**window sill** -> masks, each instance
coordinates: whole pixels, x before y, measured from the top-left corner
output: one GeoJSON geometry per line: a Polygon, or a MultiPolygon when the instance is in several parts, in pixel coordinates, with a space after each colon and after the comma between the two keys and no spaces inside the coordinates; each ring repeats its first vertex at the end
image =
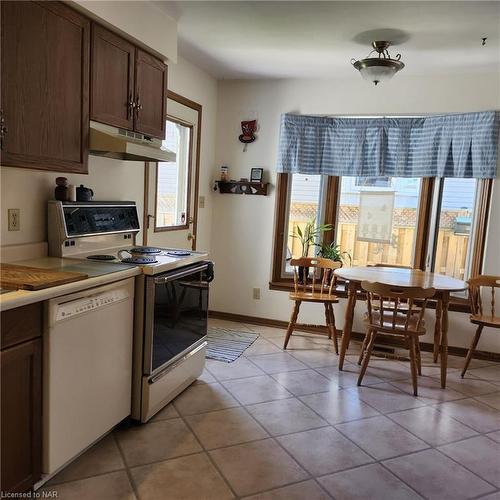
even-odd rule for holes
{"type": "MultiPolygon", "coordinates": [[[[470,309],[468,300],[464,298],[450,296],[449,311],[466,313],[470,313],[470,309]]],[[[294,288],[293,281],[284,279],[280,281],[269,281],[269,288],[270,290],[291,292],[294,288]]],[[[347,298],[348,294],[344,282],[340,282],[336,287],[335,294],[340,298],[347,298]]],[[[427,305],[428,308],[435,309],[436,305],[436,300],[430,300],[427,305]]],[[[358,296],[359,300],[364,300],[364,296],[361,292],[358,296]]]]}

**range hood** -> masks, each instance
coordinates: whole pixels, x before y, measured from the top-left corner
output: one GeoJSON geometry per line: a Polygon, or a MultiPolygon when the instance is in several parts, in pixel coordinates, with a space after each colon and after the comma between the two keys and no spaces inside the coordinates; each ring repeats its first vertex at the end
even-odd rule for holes
{"type": "Polygon", "coordinates": [[[173,162],[177,159],[175,153],[162,146],[162,140],[154,138],[138,133],[92,121],[90,123],[90,154],[96,156],[101,156],[120,160],[135,161],[164,162],[173,162]]]}

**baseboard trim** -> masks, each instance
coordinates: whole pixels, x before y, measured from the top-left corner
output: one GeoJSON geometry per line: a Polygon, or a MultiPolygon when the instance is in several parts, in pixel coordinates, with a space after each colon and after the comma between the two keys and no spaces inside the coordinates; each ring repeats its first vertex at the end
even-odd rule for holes
{"type": "MultiPolygon", "coordinates": [[[[209,317],[231,321],[272,327],[286,329],[288,325],[286,321],[260,317],[210,310],[209,317]]],[[[326,327],[319,325],[297,324],[294,330],[310,333],[322,334],[326,336],[328,333],[326,327]]],[[[500,353],[484,351],[476,351],[473,358],[492,361],[496,362],[500,362],[500,353]]],[[[399,346],[403,347],[403,343],[396,342],[394,337],[379,334],[377,337],[377,344],[399,346]]],[[[461,347],[449,346],[448,349],[449,354],[462,357],[466,356],[468,349],[461,347]]],[[[433,344],[428,342],[421,342],[420,347],[422,351],[433,352],[433,344]]],[[[351,337],[353,340],[362,341],[365,335],[364,333],[352,331],[351,337]]],[[[337,331],[342,332],[339,328],[337,331]]]]}

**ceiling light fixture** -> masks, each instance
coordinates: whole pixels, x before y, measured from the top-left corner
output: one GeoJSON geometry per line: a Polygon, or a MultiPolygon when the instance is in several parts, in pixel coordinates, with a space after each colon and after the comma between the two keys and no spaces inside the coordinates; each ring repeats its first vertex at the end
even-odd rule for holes
{"type": "Polygon", "coordinates": [[[394,59],[391,58],[387,48],[391,45],[391,41],[374,41],[372,44],[374,50],[371,51],[366,58],[359,60],[351,59],[351,63],[361,74],[364,79],[371,81],[376,85],[382,81],[391,79],[397,72],[404,68],[404,63],[400,61],[401,54],[397,54],[394,59]],[[377,52],[379,57],[370,57],[373,52],[377,52]]]}

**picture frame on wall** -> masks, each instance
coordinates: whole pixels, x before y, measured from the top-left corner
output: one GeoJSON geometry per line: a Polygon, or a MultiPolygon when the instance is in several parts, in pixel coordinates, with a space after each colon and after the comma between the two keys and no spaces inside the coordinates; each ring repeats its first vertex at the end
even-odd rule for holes
{"type": "Polygon", "coordinates": [[[253,168],[251,169],[250,182],[257,182],[261,183],[263,178],[263,168],[253,168]]]}

